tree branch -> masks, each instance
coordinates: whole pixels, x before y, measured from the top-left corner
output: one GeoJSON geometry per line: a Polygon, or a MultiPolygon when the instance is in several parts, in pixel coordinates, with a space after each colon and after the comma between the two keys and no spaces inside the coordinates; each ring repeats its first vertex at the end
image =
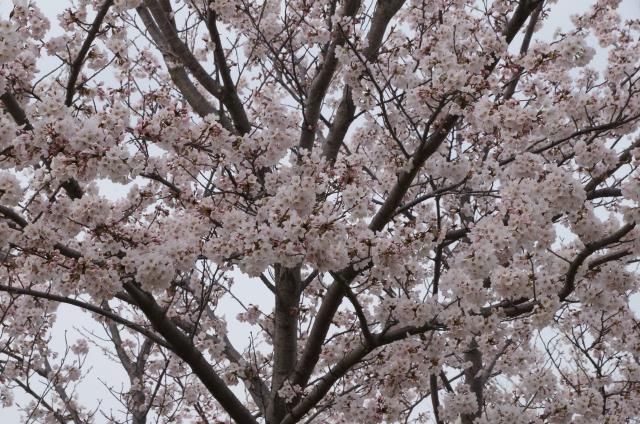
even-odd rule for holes
{"type": "Polygon", "coordinates": [[[30,289],[4,285],[0,285],[0,291],[20,295],[24,295],[48,300],[61,303],[72,305],[97,314],[129,328],[143,335],[158,344],[165,347],[169,347],[168,343],[157,335],[149,331],[140,325],[127,320],[119,316],[112,312],[86,302],[46,292],[30,289]]]}
{"type": "Polygon", "coordinates": [[[70,67],[70,73],[66,89],[65,106],[69,107],[73,104],[73,99],[76,89],[76,83],[89,50],[99,31],[101,25],[109,9],[113,4],[113,0],[105,0],[103,4],[98,11],[93,23],[89,29],[87,36],[77,56],[70,67]]]}
{"type": "Polygon", "coordinates": [[[276,264],[276,300],[274,318],[273,357],[273,365],[271,391],[271,397],[267,411],[267,423],[279,423],[286,414],[286,401],[280,397],[278,393],[295,368],[297,359],[298,325],[301,279],[301,270],[300,266],[289,268],[276,264]]]}
{"type": "Polygon", "coordinates": [[[167,341],[171,346],[173,351],[190,366],[192,370],[212,395],[236,422],[250,424],[258,424],[250,412],[227,386],[224,381],[215,371],[188,337],[175,326],[166,315],[164,310],[158,305],[151,295],[141,289],[133,283],[127,282],[122,285],[139,306],[140,310],[145,314],[153,326],[167,341]]]}
{"type": "MultiPolygon", "coordinates": [[[[346,35],[339,26],[324,56],[322,64],[313,79],[311,83],[303,109],[303,120],[299,145],[301,147],[308,150],[312,149],[314,143],[318,120],[320,115],[321,107],[333,76],[337,68],[338,62],[335,52],[336,48],[344,44],[346,35]]],[[[343,16],[354,17],[360,5],[360,0],[345,0],[343,16]]]]}
{"type": "Polygon", "coordinates": [[[345,356],[324,375],[320,377],[307,396],[300,401],[289,413],[282,421],[281,424],[291,424],[295,423],[310,410],[317,405],[318,402],[324,398],[335,382],[341,378],[356,364],[377,348],[390,344],[396,341],[405,339],[410,336],[424,333],[428,331],[433,331],[442,330],[443,327],[431,322],[428,322],[420,326],[406,326],[390,330],[383,334],[382,333],[373,335],[375,342],[373,345],[365,344],[361,344],[351,351],[345,354],[345,356]]]}
{"type": "MultiPolygon", "coordinates": [[[[356,109],[352,97],[351,88],[348,84],[344,87],[341,101],[336,111],[335,118],[325,142],[323,146],[323,154],[329,163],[335,162],[340,148],[351,124],[354,120],[356,109]]],[[[365,59],[369,62],[375,62],[378,56],[380,47],[387,27],[392,18],[400,9],[406,0],[379,0],[376,4],[373,16],[371,20],[371,26],[367,34],[367,46],[364,52],[365,59]]]]}
{"type": "Polygon", "coordinates": [[[636,224],[633,222],[625,225],[611,235],[591,243],[586,244],[585,248],[581,251],[571,263],[567,272],[564,285],[558,296],[562,302],[572,293],[575,288],[575,279],[579,268],[590,255],[596,251],[606,247],[610,244],[617,242],[632,230],[635,228],[636,224]]]}
{"type": "Polygon", "coordinates": [[[247,133],[250,129],[248,118],[244,109],[239,101],[229,95],[221,85],[212,78],[193,55],[188,47],[179,37],[175,29],[169,20],[168,15],[158,3],[154,0],[145,0],[144,5],[137,8],[139,14],[143,14],[145,9],[149,11],[153,17],[158,29],[157,33],[162,35],[165,43],[163,43],[171,55],[182,63],[190,72],[193,76],[208,92],[218,99],[226,106],[230,113],[235,126],[241,134],[247,133]]]}
{"type": "Polygon", "coordinates": [[[244,107],[240,98],[237,93],[237,89],[231,77],[231,73],[227,63],[216,21],[216,15],[213,9],[209,6],[208,11],[208,15],[206,19],[207,27],[214,43],[214,54],[215,62],[222,79],[223,84],[222,89],[224,100],[223,102],[227,107],[234,118],[237,130],[242,134],[248,134],[251,130],[251,125],[244,111],[244,107]]]}
{"type": "MultiPolygon", "coordinates": [[[[26,132],[35,129],[29,121],[23,109],[18,102],[14,95],[6,91],[0,98],[14,120],[19,125],[23,125],[26,132]]],[[[67,194],[72,199],[78,199],[82,197],[84,193],[78,182],[72,178],[60,184],[67,194]]]]}

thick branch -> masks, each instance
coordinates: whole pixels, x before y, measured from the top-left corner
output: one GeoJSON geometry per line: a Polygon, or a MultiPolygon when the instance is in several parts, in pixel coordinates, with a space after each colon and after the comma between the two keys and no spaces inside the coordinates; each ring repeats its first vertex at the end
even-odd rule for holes
{"type": "Polygon", "coordinates": [[[209,7],[207,19],[207,25],[214,44],[214,52],[215,62],[222,79],[223,84],[222,88],[224,98],[223,102],[235,118],[236,127],[240,134],[245,134],[249,133],[251,129],[251,125],[244,111],[244,107],[240,98],[237,93],[236,87],[232,79],[230,70],[227,63],[216,21],[216,13],[209,7]]]}
{"type": "Polygon", "coordinates": [[[71,106],[76,89],[76,83],[89,50],[99,31],[99,29],[109,9],[113,5],[113,0],[105,0],[105,1],[99,10],[90,28],[86,38],[77,56],[70,67],[70,73],[66,89],[65,107],[71,106]]]}
{"type": "Polygon", "coordinates": [[[176,327],[166,315],[164,310],[158,305],[151,295],[142,290],[133,283],[129,282],[123,284],[124,288],[132,297],[157,331],[164,337],[178,356],[188,364],[203,384],[231,417],[238,423],[257,424],[256,420],[250,412],[227,386],[222,378],[218,375],[199,350],[195,347],[190,339],[176,327]]]}
{"type": "Polygon", "coordinates": [[[8,92],[6,92],[0,96],[0,97],[7,110],[17,124],[23,126],[26,131],[33,130],[33,127],[29,121],[23,109],[18,102],[14,95],[8,92]]]}
{"type": "MultiPolygon", "coordinates": [[[[19,226],[21,230],[28,225],[28,221],[19,214],[12,209],[5,206],[0,205],[0,214],[9,219],[19,226]]],[[[75,250],[60,243],[55,243],[54,248],[58,250],[63,256],[73,259],[78,259],[82,257],[81,253],[75,250]]]]}
{"type": "MultiPolygon", "coordinates": [[[[0,98],[8,111],[18,125],[23,125],[25,130],[30,131],[35,129],[29,121],[23,109],[20,105],[15,97],[10,93],[6,91],[0,98]]],[[[61,185],[71,199],[78,199],[82,197],[84,193],[78,182],[72,178],[62,183],[61,185]]]]}
{"type": "MultiPolygon", "coordinates": [[[[543,4],[541,1],[539,4],[531,15],[529,22],[525,31],[525,35],[521,45],[520,51],[520,55],[523,56],[527,53],[531,41],[541,12],[542,12],[543,4]]],[[[504,93],[504,99],[511,99],[515,91],[520,79],[520,74],[518,74],[508,85],[504,93]]]]}
{"type": "Polygon", "coordinates": [[[571,263],[567,272],[563,288],[558,295],[561,301],[563,301],[572,293],[575,288],[575,281],[578,270],[580,267],[589,256],[596,251],[606,247],[610,244],[617,242],[636,227],[635,222],[625,225],[611,235],[591,243],[586,244],[585,248],[581,251],[571,263]]]}
{"type": "Polygon", "coordinates": [[[440,419],[439,408],[440,404],[439,400],[438,385],[437,378],[436,374],[430,374],[430,394],[434,416],[435,418],[436,424],[442,424],[442,420],[440,419]]]}
{"type": "Polygon", "coordinates": [[[405,339],[410,336],[427,332],[440,330],[443,328],[433,323],[429,322],[420,326],[411,326],[401,327],[390,330],[383,334],[376,334],[372,336],[375,341],[374,345],[366,344],[361,344],[353,350],[348,353],[324,375],[317,382],[306,397],[299,402],[283,420],[281,424],[292,424],[296,422],[323,399],[335,382],[344,376],[354,365],[358,363],[377,348],[390,344],[396,341],[405,339]]]}
{"type": "Polygon", "coordinates": [[[50,293],[24,288],[2,285],[0,285],[0,291],[14,294],[23,295],[39,298],[61,303],[72,305],[97,314],[129,328],[143,335],[158,344],[165,347],[169,347],[165,341],[157,335],[151,332],[140,325],[127,320],[119,316],[112,312],[86,302],[50,293]]]}
{"type": "MultiPolygon", "coordinates": [[[[145,338],[135,363],[126,352],[120,332],[116,324],[112,322],[108,322],[107,327],[116,351],[116,353],[128,376],[132,387],[130,399],[132,404],[127,406],[133,417],[133,424],[145,424],[146,420],[145,395],[144,391],[138,386],[134,388],[136,380],[143,381],[144,377],[144,366],[146,363],[146,356],[150,352],[153,342],[145,338]]],[[[110,310],[108,304],[104,301],[103,307],[110,310]]]]}
{"type": "MultiPolygon", "coordinates": [[[[244,381],[248,391],[255,403],[263,414],[266,412],[266,405],[270,397],[270,392],[264,382],[260,377],[257,369],[246,365],[241,354],[235,348],[227,336],[225,335],[220,336],[212,334],[208,334],[204,336],[217,344],[221,343],[224,347],[223,353],[229,361],[241,367],[246,367],[245,373],[239,373],[238,377],[244,381]]],[[[194,325],[183,319],[173,316],[172,320],[178,327],[189,334],[193,334],[196,329],[194,325]]],[[[211,317],[212,312],[208,311],[211,317]]]]}
{"type": "MultiPolygon", "coordinates": [[[[352,97],[351,87],[346,84],[343,90],[342,99],[336,111],[335,118],[325,142],[323,146],[323,154],[328,162],[332,163],[336,160],[338,153],[350,126],[354,119],[356,110],[352,97]]],[[[388,1],[382,0],[376,3],[376,7],[371,22],[371,26],[367,34],[367,47],[364,52],[364,58],[369,62],[373,62],[377,59],[380,47],[389,22],[402,6],[406,0],[392,0],[388,1]]]]}
{"type": "Polygon", "coordinates": [[[539,6],[544,3],[544,0],[520,0],[516,8],[505,29],[504,34],[508,45],[513,40],[533,11],[539,6]]]}
{"type": "Polygon", "coordinates": [[[454,115],[450,115],[436,131],[430,135],[417,152],[413,156],[410,170],[401,174],[397,182],[376,214],[369,225],[369,229],[373,231],[380,231],[393,217],[397,208],[402,201],[411,184],[426,161],[442,144],[457,121],[458,117],[454,115]]]}
{"type": "Polygon", "coordinates": [[[314,323],[309,333],[305,347],[303,352],[299,359],[293,378],[293,383],[302,387],[307,383],[313,372],[315,365],[318,361],[326,335],[331,325],[332,320],[341,303],[344,296],[346,285],[342,282],[350,282],[358,273],[351,268],[346,271],[340,273],[340,278],[334,277],[334,281],[330,286],[314,319],[314,323]]]}
{"type": "Polygon", "coordinates": [[[217,110],[204,96],[190,79],[183,66],[178,66],[174,63],[165,39],[160,32],[151,15],[146,8],[139,7],[137,11],[152,39],[158,47],[160,52],[163,56],[169,75],[173,83],[196,113],[202,117],[206,116],[212,113],[218,114],[221,123],[228,131],[233,132],[234,128],[222,111],[217,110]]]}
{"type": "Polygon", "coordinates": [[[607,188],[597,189],[587,192],[586,196],[587,200],[592,200],[605,197],[618,197],[622,195],[621,188],[615,188],[609,187],[607,188]]]}
{"type": "Polygon", "coordinates": [[[474,338],[474,340],[472,340],[468,350],[464,352],[463,356],[466,362],[471,364],[464,370],[465,382],[469,387],[471,391],[475,396],[477,403],[477,409],[474,413],[468,414],[461,414],[461,424],[472,424],[474,420],[480,416],[484,401],[483,391],[484,383],[481,372],[482,368],[482,352],[478,349],[478,345],[474,338]]]}
{"type": "MultiPolygon", "coordinates": [[[[344,44],[346,36],[339,27],[333,41],[330,44],[324,56],[322,65],[312,80],[303,109],[303,121],[299,143],[300,147],[311,150],[315,139],[316,129],[322,105],[326,94],[338,64],[338,60],[335,53],[336,48],[344,44]]],[[[360,5],[360,0],[346,0],[344,7],[344,16],[354,17],[360,5]]]]}
{"type": "Polygon", "coordinates": [[[275,323],[273,343],[273,369],[272,376],[271,397],[267,413],[267,423],[279,423],[286,413],[286,405],[284,399],[280,398],[278,392],[295,368],[297,356],[298,326],[300,291],[301,283],[300,266],[288,268],[276,265],[276,287],[275,323]]]}
{"type": "MultiPolygon", "coordinates": [[[[411,170],[400,175],[398,181],[370,223],[368,228],[374,231],[379,231],[392,219],[404,196],[427,159],[433,154],[444,141],[459,118],[453,114],[445,117],[439,126],[422,144],[413,156],[411,170]]],[[[345,294],[344,284],[336,280],[330,286],[317,313],[307,341],[294,375],[294,383],[303,386],[307,383],[319,358],[322,347],[333,318],[340,305],[345,294]]],[[[513,39],[531,13],[539,4],[541,0],[523,2],[518,6],[505,31],[505,37],[508,43],[513,39]]],[[[351,267],[339,273],[343,281],[348,284],[360,273],[351,267]]],[[[489,74],[497,64],[497,60],[487,70],[489,74]]]]}
{"type": "Polygon", "coordinates": [[[144,5],[137,8],[138,12],[142,16],[145,10],[150,11],[157,26],[157,33],[161,35],[164,40],[165,47],[172,56],[186,67],[197,81],[211,94],[221,101],[227,108],[238,131],[242,134],[247,133],[250,129],[250,125],[246,113],[242,104],[237,98],[237,94],[234,89],[232,96],[229,88],[225,88],[213,79],[194,56],[186,44],[180,39],[167,14],[159,4],[154,0],[145,0],[144,5]]]}
{"type": "Polygon", "coordinates": [[[323,155],[329,163],[334,163],[338,155],[341,146],[345,138],[349,128],[354,119],[356,110],[352,97],[352,91],[350,85],[345,85],[343,90],[342,99],[336,111],[334,120],[324,144],[323,145],[323,155]]]}

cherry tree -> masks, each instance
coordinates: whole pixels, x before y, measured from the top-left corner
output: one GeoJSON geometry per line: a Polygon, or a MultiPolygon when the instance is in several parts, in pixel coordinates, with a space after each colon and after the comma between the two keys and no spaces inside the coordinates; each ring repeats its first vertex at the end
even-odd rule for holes
{"type": "Polygon", "coordinates": [[[631,423],[640,421],[640,324],[630,304],[638,290],[640,171],[640,21],[619,16],[620,0],[597,0],[546,42],[537,33],[556,5],[554,0],[72,0],[61,16],[45,16],[36,0],[14,0],[14,8],[0,23],[0,396],[1,406],[21,409],[25,422],[50,423],[400,423],[631,423]],[[88,360],[90,350],[121,366],[127,382],[108,386],[120,407],[85,405],[79,387],[100,365],[88,360]],[[52,330],[62,304],[85,311],[93,323],[77,337],[59,341],[52,330]],[[105,187],[119,187],[122,196],[110,196],[105,187]],[[594,56],[605,55],[604,66],[595,67],[594,56]],[[61,30],[49,30],[55,19],[61,30]]]}

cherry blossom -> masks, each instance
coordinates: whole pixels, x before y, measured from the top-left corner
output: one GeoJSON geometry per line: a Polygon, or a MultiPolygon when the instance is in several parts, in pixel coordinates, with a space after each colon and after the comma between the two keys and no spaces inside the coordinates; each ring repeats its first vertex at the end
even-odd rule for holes
{"type": "Polygon", "coordinates": [[[22,414],[23,422],[64,423],[130,422],[347,423],[625,423],[640,420],[640,328],[637,317],[639,234],[640,21],[626,16],[619,0],[595,0],[548,38],[540,34],[559,2],[538,0],[339,1],[111,0],[69,2],[58,16],[48,16],[44,1],[14,1],[11,13],[0,17],[0,359],[0,405],[22,414]],[[68,307],[84,311],[90,325],[58,337],[68,307]],[[119,408],[89,396],[82,384],[100,378],[119,408]],[[96,356],[118,367],[122,376],[101,376],[96,356]]]}

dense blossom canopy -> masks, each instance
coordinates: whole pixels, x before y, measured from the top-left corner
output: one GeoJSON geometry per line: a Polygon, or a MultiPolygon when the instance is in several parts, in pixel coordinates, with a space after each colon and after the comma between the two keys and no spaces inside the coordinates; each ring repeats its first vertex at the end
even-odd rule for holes
{"type": "Polygon", "coordinates": [[[636,266],[640,253],[640,137],[640,20],[619,16],[620,0],[594,0],[547,41],[538,35],[557,2],[552,0],[73,0],[60,16],[45,16],[37,0],[14,0],[12,11],[0,23],[0,403],[21,412],[26,422],[49,423],[394,423],[631,423],[640,421],[640,327],[632,303],[640,282],[636,266]],[[86,361],[92,349],[120,365],[129,381],[107,384],[119,405],[86,406],[76,387],[101,365],[86,361]],[[64,303],[85,310],[95,321],[58,351],[51,346],[57,311],[64,303]]]}

